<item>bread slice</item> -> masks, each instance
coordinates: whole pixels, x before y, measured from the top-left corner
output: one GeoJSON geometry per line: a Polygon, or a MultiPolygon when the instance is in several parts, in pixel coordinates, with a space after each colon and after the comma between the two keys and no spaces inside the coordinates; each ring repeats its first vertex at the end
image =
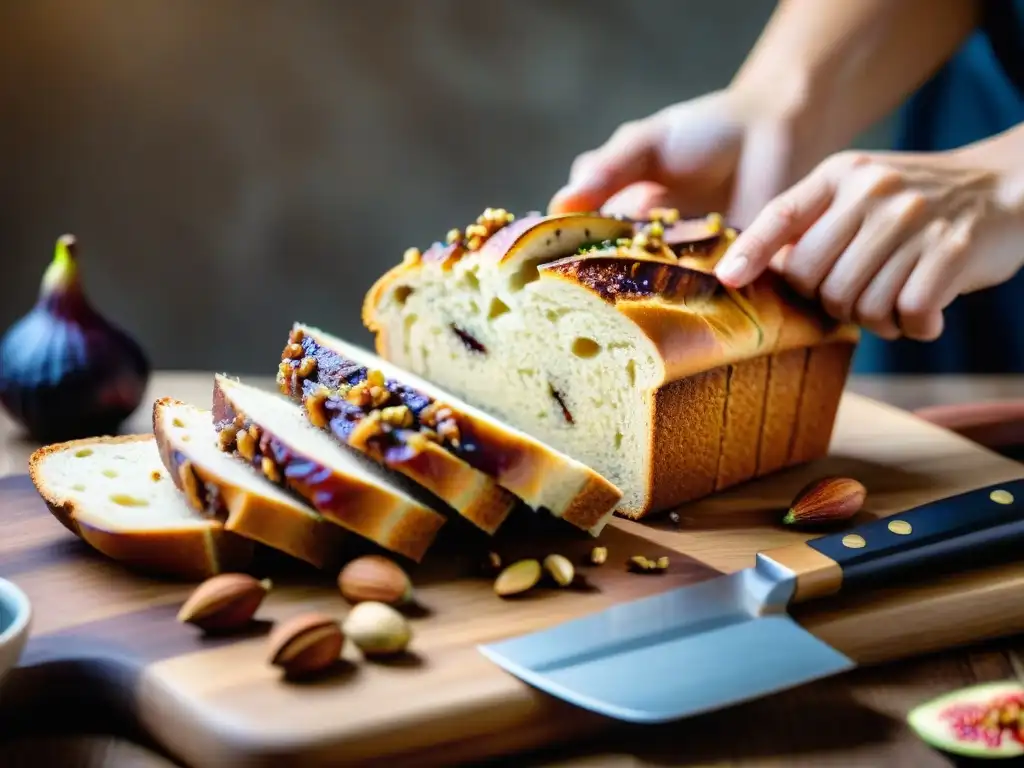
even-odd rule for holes
{"type": "Polygon", "coordinates": [[[430,401],[396,380],[344,356],[336,348],[328,349],[312,336],[303,339],[303,326],[296,325],[291,331],[278,368],[277,380],[281,392],[302,405],[310,422],[341,442],[363,453],[378,463],[406,476],[439,498],[487,534],[493,534],[517,504],[516,497],[497,483],[492,477],[476,468],[442,444],[442,434],[459,443],[456,422],[449,421],[438,425],[441,431],[421,429],[418,417],[430,401]]]}
{"type": "Polygon", "coordinates": [[[133,435],[82,439],[45,446],[36,450],[29,459],[29,475],[50,510],[64,526],[100,553],[142,572],[190,580],[201,580],[222,572],[246,569],[254,553],[254,543],[225,529],[222,523],[191,507],[166,473],[153,434],[133,435]]]}
{"type": "Polygon", "coordinates": [[[340,560],[340,544],[346,534],[344,530],[328,522],[314,510],[268,479],[250,465],[220,450],[218,443],[219,435],[213,424],[212,412],[166,397],[156,400],[153,407],[153,427],[162,460],[172,479],[193,509],[223,522],[225,529],[261,543],[321,568],[338,564],[340,560]]]}
{"type": "Polygon", "coordinates": [[[280,394],[264,391],[222,375],[215,375],[212,415],[219,433],[224,433],[218,445],[258,467],[272,481],[295,492],[328,520],[389,550],[419,562],[447,520],[445,516],[397,485],[390,473],[359,453],[339,444],[327,434],[308,422],[301,407],[280,394]]]}
{"type": "Polygon", "coordinates": [[[446,245],[437,242],[422,254],[413,249],[374,284],[364,300],[363,322],[375,335],[376,353],[597,470],[624,492],[618,511],[636,519],[764,474],[824,455],[858,335],[857,327],[838,323],[791,291],[773,272],[738,292],[717,281],[712,269],[735,235],[717,216],[680,222],[668,211],[656,221],[639,222],[591,213],[533,215],[517,220],[490,209],[446,245]]]}
{"type": "Polygon", "coordinates": [[[369,351],[310,326],[297,322],[293,327],[278,372],[278,382],[283,392],[304,402],[310,419],[320,424],[329,420],[332,432],[345,436],[350,444],[366,445],[367,419],[372,419],[371,428],[383,421],[369,403],[366,408],[336,397],[325,401],[322,392],[360,384],[373,375],[384,382],[381,390],[389,399],[380,405],[401,407],[408,428],[394,431],[391,446],[382,452],[390,467],[414,466],[415,471],[406,473],[430,489],[433,472],[452,472],[451,478],[482,477],[506,489],[535,510],[544,510],[596,535],[613,513],[622,492],[597,472],[415,375],[396,366],[369,351]]]}

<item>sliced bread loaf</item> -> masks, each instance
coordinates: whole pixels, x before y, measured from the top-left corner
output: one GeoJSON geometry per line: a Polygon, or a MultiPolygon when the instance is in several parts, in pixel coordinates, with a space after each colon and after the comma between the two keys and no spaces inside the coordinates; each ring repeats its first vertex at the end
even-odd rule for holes
{"type": "Polygon", "coordinates": [[[282,353],[277,379],[281,392],[303,405],[308,419],[312,424],[381,464],[404,475],[435,495],[487,534],[493,534],[517,504],[516,497],[496,482],[494,478],[467,462],[449,448],[452,440],[458,445],[457,425],[451,420],[444,421],[437,430],[422,430],[418,418],[429,405],[429,399],[376,369],[370,368],[332,348],[327,348],[311,328],[309,337],[304,337],[303,326],[296,325],[292,330],[282,353]]]}
{"type": "Polygon", "coordinates": [[[194,510],[222,521],[225,529],[259,542],[321,568],[338,562],[341,541],[347,532],[328,522],[314,510],[268,479],[249,464],[220,450],[211,412],[170,398],[160,398],[153,405],[153,427],[162,460],[172,479],[194,510]]]}
{"type": "Polygon", "coordinates": [[[371,352],[301,322],[294,325],[278,371],[278,382],[283,392],[304,403],[311,422],[326,426],[360,449],[375,451],[388,464],[413,478],[445,498],[463,486],[479,495],[480,478],[506,489],[535,510],[544,509],[574,525],[597,534],[613,512],[622,492],[592,469],[413,374],[398,367],[371,352]],[[374,447],[379,435],[383,440],[374,447]]]}
{"type": "Polygon", "coordinates": [[[419,562],[446,521],[446,517],[398,486],[389,472],[357,452],[340,444],[322,430],[310,424],[300,406],[279,394],[264,391],[218,374],[214,382],[213,419],[221,437],[219,444],[222,450],[234,453],[260,469],[267,478],[294,491],[327,519],[387,549],[419,562]]]}
{"type": "Polygon", "coordinates": [[[225,529],[222,523],[191,507],[170,478],[162,462],[153,434],[82,439],[45,446],[35,451],[29,459],[29,474],[35,487],[59,521],[97,551],[132,568],[151,574],[198,580],[223,572],[244,569],[250,562],[254,549],[254,543],[225,529]]]}
{"type": "Polygon", "coordinates": [[[636,519],[826,453],[858,333],[856,326],[833,321],[819,306],[801,298],[771,271],[743,290],[731,290],[718,281],[712,269],[736,234],[717,217],[679,222],[678,212],[660,211],[657,220],[639,222],[588,213],[529,215],[518,220],[490,208],[474,223],[421,253],[413,248],[366,293],[363,321],[374,334],[378,354],[596,469],[624,492],[618,511],[636,519]]]}

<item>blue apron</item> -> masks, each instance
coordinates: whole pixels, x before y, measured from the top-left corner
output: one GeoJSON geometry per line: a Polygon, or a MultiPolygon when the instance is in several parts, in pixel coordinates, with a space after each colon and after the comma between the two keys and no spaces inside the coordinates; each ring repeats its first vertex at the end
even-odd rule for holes
{"type": "MultiPolygon", "coordinates": [[[[905,103],[900,112],[895,148],[902,151],[943,151],[995,135],[1024,121],[1024,0],[988,0],[982,24],[951,60],[905,103]]],[[[1024,269],[1005,284],[957,298],[945,312],[945,331],[935,342],[918,342],[902,339],[890,343],[865,331],[853,364],[855,373],[1024,373],[1024,269]]]]}

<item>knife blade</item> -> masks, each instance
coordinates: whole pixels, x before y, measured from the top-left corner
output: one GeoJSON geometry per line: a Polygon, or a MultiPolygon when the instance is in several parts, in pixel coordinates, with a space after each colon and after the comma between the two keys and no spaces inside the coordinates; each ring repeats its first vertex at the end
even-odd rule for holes
{"type": "Polygon", "coordinates": [[[915,577],[926,577],[1019,557],[1024,540],[1024,479],[965,492],[820,538],[757,553],[754,566],[734,573],[623,604],[543,630],[479,646],[477,650],[500,667],[535,688],[576,705],[616,719],[638,723],[659,723],[734,705],[854,669],[856,662],[808,632],[788,614],[791,605],[840,593],[868,590],[915,577]]]}

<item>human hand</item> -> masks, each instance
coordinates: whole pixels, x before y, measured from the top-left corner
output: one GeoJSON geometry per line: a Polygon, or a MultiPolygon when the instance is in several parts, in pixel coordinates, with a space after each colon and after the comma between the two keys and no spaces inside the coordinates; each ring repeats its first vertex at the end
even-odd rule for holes
{"type": "Polygon", "coordinates": [[[801,167],[796,151],[795,124],[782,98],[767,99],[762,89],[738,85],[665,108],[644,119],[625,123],[601,146],[578,156],[572,164],[568,184],[555,194],[548,208],[551,213],[601,210],[640,218],[653,207],[677,208],[683,216],[700,216],[717,211],[739,226],[745,226],[765,204],[807,171],[823,154],[801,167]]]}
{"type": "Polygon", "coordinates": [[[943,332],[943,311],[957,296],[1004,282],[1017,272],[1024,261],[1020,218],[1001,203],[999,173],[958,153],[841,152],[826,159],[804,179],[774,199],[738,237],[716,267],[716,275],[729,287],[743,287],[769,267],[780,273],[806,298],[819,299],[827,312],[842,321],[854,321],[886,339],[934,340],[943,332]]]}

